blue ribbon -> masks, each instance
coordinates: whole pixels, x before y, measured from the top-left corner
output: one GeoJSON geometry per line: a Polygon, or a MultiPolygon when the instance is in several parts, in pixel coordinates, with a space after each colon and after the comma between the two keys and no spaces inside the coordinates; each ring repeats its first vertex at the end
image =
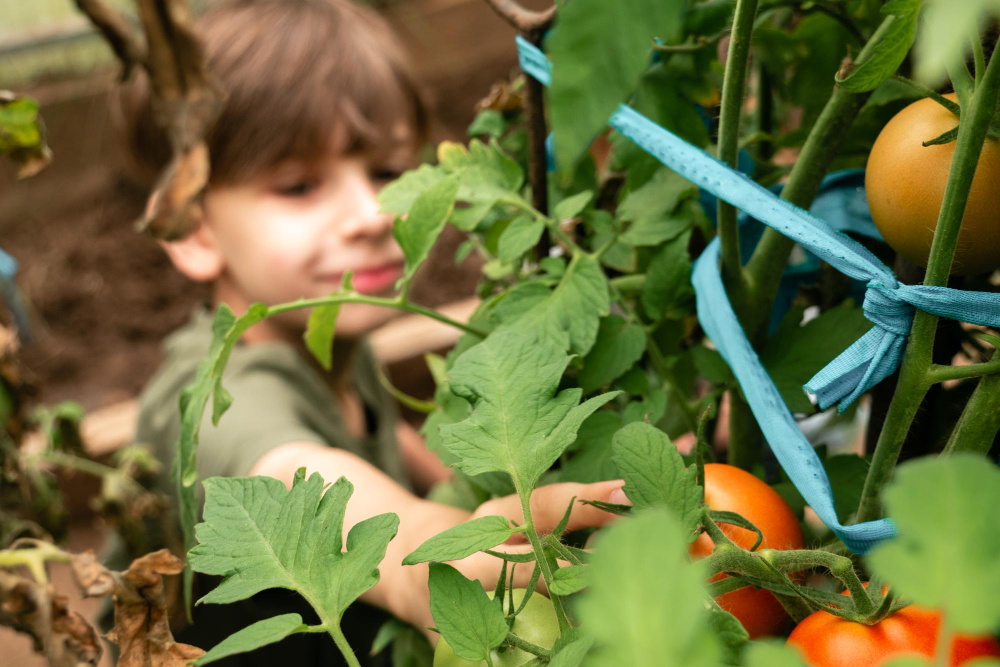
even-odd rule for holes
{"type": "MultiPolygon", "coordinates": [[[[945,317],[988,326],[1000,326],[1000,294],[961,291],[943,287],[905,285],[898,282],[890,269],[859,243],[839,232],[816,216],[780,198],[757,183],[626,106],[621,104],[608,123],[671,169],[701,188],[799,243],[819,258],[853,279],[865,282],[864,315],[876,325],[810,380],[805,388],[817,396],[821,409],[838,402],[841,410],[898,368],[916,308],[945,317]]],[[[829,480],[819,458],[802,433],[744,333],[728,299],[718,269],[720,240],[713,240],[695,263],[691,280],[695,288],[698,317],[707,334],[732,369],[775,456],[808,504],[848,547],[859,554],[895,532],[892,523],[886,519],[845,526],[838,521],[829,480]]],[[[551,65],[543,52],[524,39],[516,38],[521,69],[545,85],[551,84],[551,65]]]]}

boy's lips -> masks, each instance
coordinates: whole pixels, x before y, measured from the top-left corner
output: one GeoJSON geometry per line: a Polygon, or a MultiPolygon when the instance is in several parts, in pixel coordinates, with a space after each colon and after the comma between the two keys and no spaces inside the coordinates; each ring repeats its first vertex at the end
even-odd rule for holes
{"type": "MultiPolygon", "coordinates": [[[[352,283],[354,288],[359,292],[365,293],[380,292],[393,286],[403,273],[403,262],[395,262],[390,264],[359,270],[353,274],[352,283]]],[[[337,275],[336,279],[339,284],[342,275],[337,275]]]]}

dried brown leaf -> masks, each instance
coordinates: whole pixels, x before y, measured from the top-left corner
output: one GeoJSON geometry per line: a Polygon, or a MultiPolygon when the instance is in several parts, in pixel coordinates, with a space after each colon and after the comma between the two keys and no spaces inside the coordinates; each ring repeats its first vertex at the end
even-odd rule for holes
{"type": "Polygon", "coordinates": [[[78,583],[88,596],[114,595],[115,628],[106,637],[115,643],[120,647],[119,667],[182,667],[205,652],[196,647],[175,642],[169,624],[163,575],[177,575],[184,569],[184,563],[165,548],[135,560],[125,573],[109,571],[97,562],[92,552],[72,556],[72,566],[78,583]]]}
{"type": "Polygon", "coordinates": [[[0,624],[32,636],[36,652],[45,655],[51,667],[79,667],[87,665],[97,665],[103,652],[102,646],[95,629],[77,612],[68,609],[66,597],[55,593],[48,587],[10,572],[0,570],[0,624]]]}

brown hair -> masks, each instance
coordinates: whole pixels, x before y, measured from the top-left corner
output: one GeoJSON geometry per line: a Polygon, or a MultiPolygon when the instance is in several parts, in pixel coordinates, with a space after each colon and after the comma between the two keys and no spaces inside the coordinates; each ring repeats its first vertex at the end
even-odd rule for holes
{"type": "MultiPolygon", "coordinates": [[[[374,11],[343,0],[231,0],[209,10],[198,22],[210,72],[218,78],[227,96],[222,113],[208,135],[212,183],[232,183],[251,178],[287,159],[316,159],[332,149],[340,153],[387,153],[395,149],[395,128],[408,128],[417,146],[427,138],[427,111],[402,53],[386,25],[374,11]]],[[[130,156],[148,181],[169,161],[169,145],[154,119],[147,78],[139,75],[121,94],[122,121],[130,156]]]]}

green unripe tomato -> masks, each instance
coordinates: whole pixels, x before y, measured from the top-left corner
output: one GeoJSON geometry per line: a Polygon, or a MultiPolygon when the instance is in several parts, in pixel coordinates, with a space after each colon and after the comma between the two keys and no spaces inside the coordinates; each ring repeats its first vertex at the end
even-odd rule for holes
{"type": "MultiPolygon", "coordinates": [[[[559,628],[552,602],[546,597],[535,591],[523,609],[516,617],[512,629],[513,633],[524,640],[545,648],[550,649],[559,635],[559,628]]],[[[486,667],[486,661],[473,662],[466,660],[456,655],[443,636],[437,644],[434,655],[433,667],[486,667]]],[[[503,652],[493,651],[491,657],[494,667],[519,667],[532,660],[535,656],[519,649],[509,648],[503,652]]],[[[515,609],[519,607],[527,589],[513,589],[515,609]]],[[[490,591],[489,596],[493,597],[494,593],[490,591]]]]}

